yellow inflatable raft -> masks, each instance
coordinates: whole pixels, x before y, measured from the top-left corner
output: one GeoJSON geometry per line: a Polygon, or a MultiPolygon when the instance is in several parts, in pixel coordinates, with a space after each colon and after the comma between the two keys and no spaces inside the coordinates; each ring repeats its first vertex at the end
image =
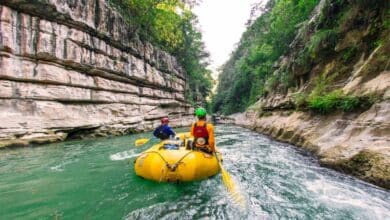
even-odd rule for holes
{"type": "MultiPolygon", "coordinates": [[[[217,174],[220,170],[216,156],[196,150],[189,149],[191,144],[189,144],[193,139],[189,137],[189,133],[180,133],[178,140],[167,140],[153,146],[144,152],[136,159],[134,168],[137,175],[150,180],[161,182],[184,182],[200,180],[208,178],[217,174]]],[[[218,152],[217,155],[218,159],[221,160],[221,156],[218,152]]]]}

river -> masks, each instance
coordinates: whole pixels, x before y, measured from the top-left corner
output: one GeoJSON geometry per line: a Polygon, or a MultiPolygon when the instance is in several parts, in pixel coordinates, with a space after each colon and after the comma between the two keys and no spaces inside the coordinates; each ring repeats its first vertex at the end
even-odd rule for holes
{"type": "Polygon", "coordinates": [[[275,141],[267,137],[242,128],[231,126],[216,126],[217,143],[224,156],[224,166],[234,179],[246,201],[246,208],[241,208],[232,202],[222,183],[220,175],[199,182],[176,184],[159,184],[136,177],[133,168],[133,162],[137,154],[151,146],[152,142],[140,148],[133,147],[134,140],[141,137],[151,137],[150,133],[139,134],[120,137],[101,138],[93,140],[76,140],[36,147],[0,150],[0,219],[186,219],[390,219],[390,192],[354,178],[320,166],[315,158],[293,146],[275,141]]]}

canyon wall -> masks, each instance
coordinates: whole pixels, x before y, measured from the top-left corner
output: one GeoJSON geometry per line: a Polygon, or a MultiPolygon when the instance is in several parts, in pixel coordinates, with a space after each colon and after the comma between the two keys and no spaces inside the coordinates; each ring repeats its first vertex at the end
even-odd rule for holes
{"type": "Polygon", "coordinates": [[[68,138],[91,136],[119,135],[151,129],[158,124],[161,116],[169,115],[172,126],[186,126],[191,122],[192,108],[184,99],[185,74],[175,58],[149,44],[134,39],[133,32],[120,15],[107,4],[106,0],[88,0],[84,1],[62,0],[35,0],[31,1],[15,0],[0,1],[0,147],[11,146],[23,146],[36,143],[45,143],[64,140],[68,138]]]}
{"type": "MultiPolygon", "coordinates": [[[[288,90],[280,89],[259,100],[244,113],[232,115],[236,124],[246,127],[261,133],[269,135],[280,141],[287,142],[311,151],[318,157],[321,164],[352,175],[380,186],[390,189],[390,63],[389,55],[390,51],[389,28],[382,24],[388,19],[382,12],[390,6],[373,8],[378,1],[368,2],[363,5],[355,3],[348,4],[346,9],[340,12],[340,8],[333,0],[322,0],[315,10],[312,17],[303,24],[291,45],[291,50],[275,64],[275,75],[285,72],[292,73],[297,86],[288,90]],[[325,114],[300,106],[299,97],[313,96],[315,90],[319,90],[321,86],[326,87],[330,90],[342,92],[363,103],[359,108],[343,110],[338,109],[325,114]],[[309,57],[304,63],[301,56],[314,36],[320,39],[316,56],[309,57]],[[325,32],[321,28],[324,24],[323,18],[336,20],[334,26],[329,26],[326,33],[336,32],[337,38],[317,37],[325,32]]],[[[322,99],[324,103],[331,103],[335,99],[328,95],[328,99],[322,99]]]]}

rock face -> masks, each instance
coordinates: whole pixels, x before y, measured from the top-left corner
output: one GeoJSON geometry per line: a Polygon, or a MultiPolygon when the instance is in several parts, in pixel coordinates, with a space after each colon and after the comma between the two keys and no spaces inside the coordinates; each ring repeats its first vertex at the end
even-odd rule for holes
{"type": "Polygon", "coordinates": [[[31,143],[44,143],[63,140],[72,137],[118,135],[138,131],[148,130],[157,125],[161,116],[170,115],[172,126],[187,126],[193,109],[184,99],[185,75],[175,58],[149,44],[130,39],[133,33],[131,29],[117,12],[111,8],[105,0],[72,1],[68,0],[36,0],[32,1],[11,0],[0,1],[0,146],[27,145],[31,143]]]}
{"type": "Polygon", "coordinates": [[[252,109],[245,113],[233,115],[236,124],[257,131],[257,132],[269,135],[278,140],[296,145],[312,152],[319,157],[321,164],[353,175],[365,180],[386,188],[390,188],[390,100],[375,104],[367,112],[350,114],[340,113],[336,113],[329,115],[317,115],[305,112],[273,111],[265,116],[252,109]]]}
{"type": "MultiPolygon", "coordinates": [[[[270,135],[278,140],[290,143],[304,148],[311,151],[319,157],[321,164],[353,175],[380,186],[390,189],[390,80],[389,57],[390,45],[388,28],[380,28],[380,24],[384,22],[383,7],[369,8],[383,2],[358,3],[348,4],[343,16],[338,16],[341,20],[335,23],[336,27],[330,26],[326,28],[337,30],[337,41],[330,45],[331,40],[323,37],[315,57],[309,58],[303,63],[302,58],[307,44],[313,36],[319,36],[320,26],[324,24],[323,18],[331,18],[340,13],[334,1],[326,0],[321,0],[310,20],[303,24],[291,45],[291,50],[275,66],[275,74],[286,71],[292,73],[297,86],[287,91],[279,90],[261,99],[242,114],[233,115],[236,124],[250,128],[258,132],[270,135]],[[295,95],[310,94],[315,86],[319,83],[317,79],[321,75],[335,80],[327,86],[333,90],[337,89],[346,94],[360,97],[374,95],[377,99],[371,107],[363,108],[347,112],[337,110],[329,114],[320,114],[313,111],[297,109],[295,95]],[[376,21],[378,26],[373,25],[376,21]]],[[[326,33],[334,33],[328,29],[326,33]]]]}

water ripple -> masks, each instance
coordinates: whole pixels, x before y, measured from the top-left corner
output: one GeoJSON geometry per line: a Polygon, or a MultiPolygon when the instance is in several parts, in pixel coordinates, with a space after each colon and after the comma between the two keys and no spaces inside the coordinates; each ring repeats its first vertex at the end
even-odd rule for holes
{"type": "Polygon", "coordinates": [[[316,160],[307,153],[293,146],[275,141],[267,137],[242,128],[231,126],[216,126],[217,145],[224,155],[223,165],[235,181],[246,200],[247,210],[241,210],[232,201],[222,182],[220,175],[199,182],[176,184],[162,184],[148,181],[136,176],[133,169],[133,162],[135,157],[154,143],[149,143],[139,148],[135,148],[132,143],[138,138],[150,138],[151,134],[147,133],[128,136],[59,143],[41,147],[13,149],[0,151],[0,218],[5,219],[178,219],[333,219],[390,219],[390,192],[354,178],[320,166],[316,160]]]}

